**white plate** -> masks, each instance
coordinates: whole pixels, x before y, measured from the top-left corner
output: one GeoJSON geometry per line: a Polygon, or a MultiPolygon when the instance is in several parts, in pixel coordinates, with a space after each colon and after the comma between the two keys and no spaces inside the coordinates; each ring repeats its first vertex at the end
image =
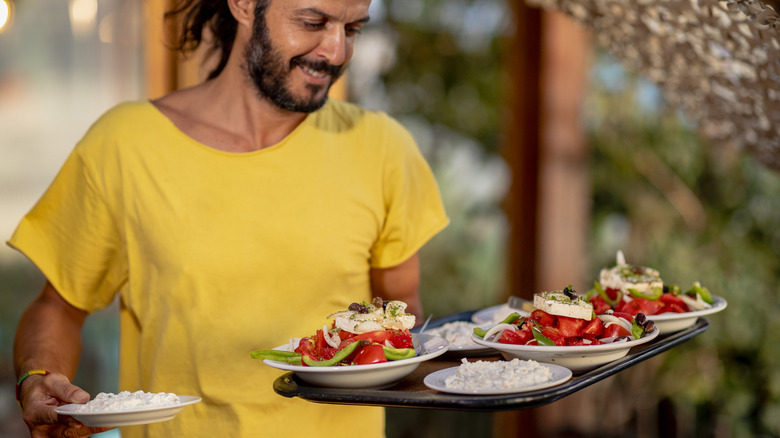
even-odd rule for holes
{"type": "Polygon", "coordinates": [[[424,378],[424,383],[427,387],[438,391],[456,394],[475,395],[486,395],[509,394],[527,392],[543,389],[559,385],[569,380],[572,376],[572,371],[562,366],[551,364],[542,364],[550,369],[553,375],[553,379],[551,381],[523,387],[499,389],[469,390],[450,388],[447,387],[445,382],[447,378],[457,372],[459,366],[443,369],[432,373],[424,378]]]}
{"type": "MultiPolygon", "coordinates": [[[[465,345],[457,345],[455,344],[438,330],[446,324],[442,324],[441,326],[427,329],[426,334],[441,337],[451,342],[448,350],[446,353],[447,356],[461,357],[474,356],[483,356],[493,354],[498,354],[497,350],[477,344],[471,340],[470,333],[468,336],[469,343],[465,345]]],[[[479,325],[469,321],[447,321],[450,322],[461,322],[468,323],[474,327],[479,327],[479,325]]]]}
{"type": "Polygon", "coordinates": [[[78,411],[84,404],[69,404],[60,406],[55,409],[55,412],[60,415],[68,415],[73,417],[88,427],[113,427],[146,424],[160,422],[169,420],[175,417],[184,407],[200,402],[202,398],[194,396],[179,396],[180,404],[158,407],[151,407],[137,408],[119,411],[89,412],[80,412],[78,411]]]}
{"type": "Polygon", "coordinates": [[[472,316],[472,322],[473,322],[479,325],[490,324],[495,324],[503,320],[512,313],[516,312],[523,316],[528,315],[528,312],[510,307],[505,303],[503,304],[489,307],[475,312],[472,316]]]}
{"type": "MultiPolygon", "coordinates": [[[[425,353],[412,358],[376,364],[324,367],[301,366],[273,360],[262,360],[265,364],[275,368],[293,372],[304,381],[315,385],[336,388],[377,388],[389,386],[413,372],[420,363],[437,357],[445,353],[449,347],[449,343],[443,338],[423,334],[421,350],[425,353]]],[[[293,351],[300,339],[294,339],[292,343],[275,348],[279,350],[293,351]]]]}
{"type": "Polygon", "coordinates": [[[653,321],[655,325],[663,334],[667,334],[682,330],[693,325],[699,317],[716,313],[724,310],[727,306],[726,300],[720,297],[713,296],[713,303],[712,307],[701,310],[682,313],[664,313],[656,315],[647,315],[648,319],[653,321]]]}
{"type": "Polygon", "coordinates": [[[631,348],[651,341],[659,335],[660,330],[656,328],[653,332],[637,340],[597,345],[581,346],[549,346],[505,344],[484,340],[472,334],[472,339],[477,343],[499,350],[506,359],[510,360],[515,357],[527,360],[533,360],[543,363],[550,363],[560,365],[570,369],[576,373],[585,372],[626,356],[631,348]]]}

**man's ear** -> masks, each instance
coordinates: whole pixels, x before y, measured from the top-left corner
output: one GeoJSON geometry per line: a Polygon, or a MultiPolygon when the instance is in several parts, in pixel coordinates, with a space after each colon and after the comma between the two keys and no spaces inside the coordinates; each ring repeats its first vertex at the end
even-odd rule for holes
{"type": "Polygon", "coordinates": [[[227,2],[232,14],[240,26],[246,26],[250,29],[252,29],[254,18],[254,12],[256,4],[256,0],[227,0],[227,2]]]}

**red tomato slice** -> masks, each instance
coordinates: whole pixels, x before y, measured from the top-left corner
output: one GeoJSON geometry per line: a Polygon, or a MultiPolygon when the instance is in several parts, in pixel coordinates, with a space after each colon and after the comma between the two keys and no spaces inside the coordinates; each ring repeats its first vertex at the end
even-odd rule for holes
{"type": "Polygon", "coordinates": [[[611,300],[617,300],[617,299],[620,294],[620,289],[606,288],[604,291],[611,300]]]}
{"type": "Polygon", "coordinates": [[[315,344],[311,340],[311,338],[303,338],[299,343],[298,347],[294,351],[303,355],[306,355],[312,358],[319,360],[318,355],[316,351],[315,344]]]}
{"type": "Polygon", "coordinates": [[[671,303],[664,306],[659,313],[685,313],[690,311],[686,304],[684,308],[675,303],[671,303]]]}
{"type": "Polygon", "coordinates": [[[387,362],[382,345],[376,344],[371,344],[361,348],[353,360],[353,364],[362,365],[387,362]]]}
{"type": "Polygon", "coordinates": [[[542,334],[551,340],[557,346],[564,346],[565,344],[566,337],[562,335],[558,329],[554,327],[547,326],[542,328],[542,334]]]}
{"type": "Polygon", "coordinates": [[[378,331],[373,331],[355,335],[345,339],[342,338],[339,348],[342,348],[352,342],[360,341],[364,340],[373,343],[384,344],[386,340],[388,340],[392,334],[392,331],[382,330],[376,330],[378,331]]]}
{"type": "Polygon", "coordinates": [[[544,311],[539,309],[535,309],[530,315],[530,319],[535,321],[539,323],[540,325],[545,326],[553,326],[555,322],[555,315],[552,315],[544,311]]]}
{"type": "Polygon", "coordinates": [[[315,344],[317,351],[321,351],[325,348],[332,348],[325,340],[324,335],[322,330],[317,330],[316,335],[315,334],[316,338],[315,344]]]}
{"type": "Polygon", "coordinates": [[[557,327],[560,331],[561,335],[567,338],[572,337],[577,337],[581,336],[581,331],[588,321],[582,319],[563,316],[557,316],[557,327]]]}
{"type": "Polygon", "coordinates": [[[593,339],[600,336],[604,331],[603,322],[597,317],[589,321],[582,330],[581,336],[588,339],[593,339]]]}
{"type": "Polygon", "coordinates": [[[604,338],[614,337],[621,336],[631,336],[631,333],[627,330],[621,325],[616,323],[613,323],[605,328],[601,337],[604,338]]]}
{"type": "Polygon", "coordinates": [[[622,312],[615,311],[614,313],[613,311],[613,316],[617,317],[621,317],[625,319],[629,322],[633,322],[634,320],[634,314],[633,314],[622,312]]]}
{"type": "Polygon", "coordinates": [[[595,296],[590,298],[589,302],[590,301],[594,308],[594,311],[597,315],[602,314],[612,307],[600,296],[595,296]]]}
{"type": "Polygon", "coordinates": [[[502,335],[498,342],[508,344],[525,345],[529,340],[533,339],[533,335],[530,330],[519,330],[515,331],[509,330],[505,330],[502,335]]]}
{"type": "Polygon", "coordinates": [[[411,334],[408,329],[401,331],[392,331],[392,334],[389,339],[390,344],[395,348],[413,348],[413,342],[411,334]]]}
{"type": "Polygon", "coordinates": [[[663,293],[659,299],[659,301],[663,303],[664,307],[661,312],[671,312],[682,313],[690,311],[686,303],[680,298],[670,293],[663,293]]]}
{"type": "Polygon", "coordinates": [[[646,315],[653,315],[659,313],[664,305],[663,303],[657,300],[649,300],[645,298],[634,298],[633,300],[621,302],[616,309],[616,313],[621,312],[627,313],[635,316],[638,313],[643,313],[646,315]]]}
{"type": "Polygon", "coordinates": [[[591,345],[591,343],[586,343],[583,338],[579,337],[569,337],[565,339],[565,345],[568,346],[580,346],[591,345]]]}

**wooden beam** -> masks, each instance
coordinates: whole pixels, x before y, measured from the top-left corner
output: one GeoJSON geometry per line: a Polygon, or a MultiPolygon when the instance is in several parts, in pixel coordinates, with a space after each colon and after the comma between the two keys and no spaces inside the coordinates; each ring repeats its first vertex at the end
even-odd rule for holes
{"type": "MultiPolygon", "coordinates": [[[[509,224],[509,240],[507,248],[507,289],[505,294],[531,298],[537,287],[537,265],[536,260],[537,246],[536,242],[538,193],[538,169],[540,150],[540,121],[539,110],[542,100],[540,81],[541,58],[541,10],[526,6],[522,0],[509,1],[515,32],[507,44],[503,57],[506,78],[507,114],[503,129],[504,135],[503,153],[512,173],[512,180],[503,204],[509,224]]],[[[494,414],[493,437],[527,436],[538,436],[533,410],[506,411],[494,414]]]]}
{"type": "Polygon", "coordinates": [[[541,10],[527,6],[521,1],[509,2],[516,32],[508,43],[504,56],[505,70],[508,81],[505,94],[510,99],[504,104],[508,111],[504,126],[503,154],[512,172],[512,179],[504,204],[510,229],[507,259],[507,295],[516,295],[530,299],[537,287],[536,262],[536,244],[538,189],[538,170],[540,147],[540,118],[539,111],[541,99],[540,74],[541,58],[541,10]]]}
{"type": "Polygon", "coordinates": [[[166,30],[163,15],[169,8],[170,0],[144,1],[144,11],[146,27],[144,40],[145,46],[145,74],[146,94],[147,98],[157,98],[177,88],[177,61],[175,53],[168,49],[166,45],[166,30]]]}

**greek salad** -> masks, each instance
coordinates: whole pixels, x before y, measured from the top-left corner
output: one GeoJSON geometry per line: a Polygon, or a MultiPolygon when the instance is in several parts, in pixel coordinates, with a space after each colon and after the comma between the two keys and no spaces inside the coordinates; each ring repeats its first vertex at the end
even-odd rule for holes
{"type": "Polygon", "coordinates": [[[415,325],[415,316],[406,313],[407,303],[400,301],[384,301],[380,298],[376,298],[370,303],[353,303],[345,310],[329,315],[330,327],[326,324],[312,336],[301,339],[294,351],[272,350],[255,350],[250,353],[251,358],[274,360],[297,365],[318,367],[327,366],[364,365],[411,358],[416,355],[410,330],[415,325]]]}
{"type": "Polygon", "coordinates": [[[551,346],[576,346],[597,345],[618,342],[625,342],[638,339],[656,330],[654,323],[641,313],[633,314],[608,310],[598,315],[595,314],[593,305],[583,297],[578,295],[570,285],[562,290],[534,294],[534,310],[524,317],[515,312],[499,323],[489,328],[476,327],[473,334],[484,340],[507,344],[551,346]]]}
{"type": "Polygon", "coordinates": [[[585,297],[593,306],[594,312],[599,315],[609,311],[634,315],[641,313],[648,315],[657,315],[665,313],[683,313],[711,308],[713,304],[713,297],[709,290],[696,281],[691,288],[683,291],[678,285],[664,284],[658,271],[649,267],[631,265],[626,263],[623,253],[618,251],[616,259],[616,265],[610,268],[601,270],[599,280],[594,283],[594,287],[586,293],[585,297]]]}

